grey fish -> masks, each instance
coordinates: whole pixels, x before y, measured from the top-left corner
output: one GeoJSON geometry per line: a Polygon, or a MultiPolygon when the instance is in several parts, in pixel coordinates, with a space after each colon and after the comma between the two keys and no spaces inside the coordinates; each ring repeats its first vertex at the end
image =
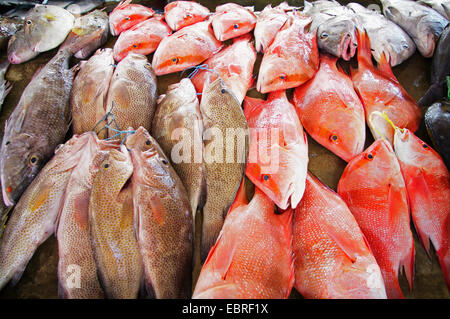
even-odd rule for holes
{"type": "MultiPolygon", "coordinates": [[[[56,147],[63,142],[70,125],[71,117],[69,98],[75,69],[69,69],[69,60],[72,55],[89,42],[90,38],[83,39],[60,51],[42,68],[35,73],[32,79],[25,89],[16,107],[7,121],[0,154],[0,170],[3,198],[6,205],[12,207],[43,166],[51,157],[56,147]]],[[[94,38],[99,35],[94,33],[92,37],[94,38]]]]}
{"type": "Polygon", "coordinates": [[[23,23],[24,23],[22,19],[16,18],[0,17],[0,49],[2,49],[8,42],[11,37],[12,36],[23,27],[23,23]]]}
{"type": "Polygon", "coordinates": [[[428,108],[426,112],[424,117],[426,128],[435,148],[441,155],[448,169],[450,169],[450,100],[446,98],[435,103],[428,108]]]}
{"type": "Polygon", "coordinates": [[[3,104],[5,98],[8,94],[10,91],[12,87],[10,83],[6,81],[5,76],[7,71],[10,64],[7,60],[6,60],[1,63],[0,64],[0,111],[3,104]]]}
{"type": "Polygon", "coordinates": [[[436,11],[449,20],[450,18],[450,0],[418,0],[419,3],[424,4],[429,6],[434,10],[436,11]]]}
{"type": "Polygon", "coordinates": [[[439,38],[433,58],[431,66],[431,77],[430,81],[431,85],[423,97],[419,100],[418,104],[421,106],[427,106],[437,100],[441,98],[445,95],[445,85],[446,77],[450,75],[450,25],[448,25],[443,32],[439,38]]]}
{"type": "Polygon", "coordinates": [[[381,14],[372,10],[368,9],[357,3],[350,3],[346,6],[355,12],[359,22],[359,26],[365,29],[370,39],[372,54],[376,61],[379,62],[382,54],[385,53],[387,59],[393,67],[400,64],[414,54],[416,47],[413,41],[406,32],[394,23],[386,18],[381,14]]]}
{"type": "Polygon", "coordinates": [[[413,1],[405,0],[380,0],[383,6],[383,12],[386,17],[398,25],[409,34],[415,43],[420,53],[425,57],[431,57],[434,53],[436,42],[439,37],[448,23],[447,19],[432,9],[413,1]]]}
{"type": "Polygon", "coordinates": [[[13,35],[10,39],[8,43],[7,56],[8,54],[8,61],[13,64],[18,64],[23,62],[28,61],[39,55],[39,52],[33,51],[30,43],[22,29],[13,35]]]}
{"type": "Polygon", "coordinates": [[[103,0],[82,0],[78,1],[72,1],[69,5],[65,7],[66,10],[75,15],[81,15],[83,14],[91,11],[102,5],[105,1],[103,0]]]}

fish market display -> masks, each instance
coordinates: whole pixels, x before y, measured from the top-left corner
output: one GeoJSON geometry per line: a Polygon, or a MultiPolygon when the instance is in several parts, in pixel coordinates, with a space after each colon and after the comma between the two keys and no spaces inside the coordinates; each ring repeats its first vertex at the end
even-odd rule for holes
{"type": "Polygon", "coordinates": [[[390,298],[404,298],[398,280],[398,272],[402,266],[411,290],[413,281],[415,252],[413,239],[410,227],[409,209],[407,196],[407,192],[398,161],[391,145],[383,139],[375,141],[371,146],[351,160],[345,169],[338,184],[338,193],[346,203],[354,216],[367,240],[370,247],[382,272],[387,295],[390,298]]]}
{"type": "Polygon", "coordinates": [[[448,288],[450,285],[450,174],[441,157],[429,146],[417,137],[407,129],[403,129],[395,128],[394,147],[400,165],[407,189],[410,208],[413,221],[422,243],[429,256],[431,251],[430,246],[430,241],[436,251],[448,288]]]}
{"type": "Polygon", "coordinates": [[[119,3],[115,8],[109,15],[109,21],[110,31],[113,36],[119,36],[122,32],[131,28],[137,24],[151,17],[155,14],[155,11],[152,9],[139,4],[133,4],[131,0],[126,0],[119,3]]]}
{"type": "Polygon", "coordinates": [[[197,65],[219,52],[222,47],[222,43],[215,38],[209,20],[185,27],[162,40],[153,56],[152,65],[155,71],[158,76],[170,73],[178,72],[190,67],[197,65]]]}
{"type": "Polygon", "coordinates": [[[154,52],[165,37],[169,36],[172,32],[168,25],[160,18],[155,16],[155,17],[148,19],[121,33],[114,45],[114,59],[119,62],[131,52],[144,55],[147,55],[154,52]]]}
{"type": "Polygon", "coordinates": [[[383,6],[383,12],[386,17],[398,25],[409,34],[414,41],[419,52],[425,57],[431,57],[434,53],[436,42],[439,37],[448,23],[447,19],[432,9],[417,2],[406,0],[380,0],[383,6]]]}
{"type": "Polygon", "coordinates": [[[295,266],[295,288],[306,298],[337,299],[349,299],[353,298],[362,299],[383,299],[387,297],[380,269],[356,221],[344,201],[334,192],[319,181],[315,176],[308,174],[306,181],[306,189],[300,205],[295,209],[293,221],[293,247],[295,266]]]}
{"type": "Polygon", "coordinates": [[[249,88],[253,82],[253,69],[256,58],[256,54],[255,49],[251,41],[250,35],[247,35],[233,39],[233,44],[227,47],[204,62],[209,70],[200,70],[192,79],[192,83],[195,85],[197,92],[201,93],[207,84],[214,81],[217,77],[217,73],[224,81],[227,86],[241,104],[249,88]],[[217,72],[212,72],[212,70],[217,72]]]}
{"type": "Polygon", "coordinates": [[[166,94],[160,97],[155,113],[152,126],[152,136],[156,139],[166,155],[168,156],[174,168],[184,185],[188,194],[191,209],[194,219],[198,209],[203,207],[206,197],[206,170],[203,155],[204,155],[203,144],[203,128],[202,117],[199,104],[194,86],[189,79],[183,79],[179,82],[168,87],[166,94]]]}
{"type": "Polygon", "coordinates": [[[133,172],[133,166],[130,154],[123,144],[119,150],[111,150],[108,157],[102,164],[93,182],[89,204],[89,216],[88,220],[95,260],[100,281],[106,297],[116,299],[123,298],[128,299],[137,298],[143,278],[143,263],[135,233],[133,217],[134,213],[132,185],[128,182],[133,172]]]}
{"type": "Polygon", "coordinates": [[[258,92],[265,93],[297,87],[313,77],[318,68],[319,62],[319,57],[315,33],[309,31],[309,26],[312,20],[297,13],[290,15],[288,20],[283,27],[277,34],[271,45],[267,49],[264,53],[259,72],[257,83],[258,92]]]}
{"type": "Polygon", "coordinates": [[[250,130],[250,139],[251,139],[248,163],[246,169],[246,176],[278,206],[282,209],[287,209],[289,205],[293,208],[297,207],[304,193],[308,162],[308,141],[294,107],[287,99],[285,90],[269,93],[267,101],[246,97],[244,105],[244,111],[250,130]]]}
{"type": "MultiPolygon", "coordinates": [[[[31,81],[24,90],[18,103],[8,120],[5,128],[0,155],[0,170],[3,198],[6,205],[11,206],[15,204],[21,195],[43,166],[52,156],[56,147],[63,142],[71,121],[71,114],[69,102],[70,93],[75,69],[69,69],[69,60],[73,53],[78,51],[90,41],[90,37],[76,41],[59,52],[44,66],[35,73],[31,81]]],[[[92,37],[96,37],[97,33],[93,33],[92,37]]]]}
{"type": "Polygon", "coordinates": [[[164,14],[165,20],[169,27],[174,31],[176,31],[182,28],[196,23],[205,20],[209,17],[210,13],[209,9],[205,7],[200,4],[193,1],[173,1],[164,6],[164,14]]]}
{"type": "Polygon", "coordinates": [[[446,80],[450,75],[450,50],[448,49],[450,46],[450,25],[448,25],[443,32],[440,37],[438,41],[431,65],[431,74],[430,81],[431,85],[423,97],[419,100],[418,104],[421,106],[428,106],[432,103],[441,98],[445,96],[446,80]]]}
{"type": "Polygon", "coordinates": [[[187,298],[191,296],[192,256],[193,245],[192,218],[188,197],[183,184],[156,141],[149,134],[144,128],[140,127],[134,135],[128,137],[126,142],[127,148],[131,149],[131,155],[134,168],[132,179],[133,203],[136,228],[136,235],[143,260],[145,275],[145,282],[148,294],[160,299],[175,298],[187,298]]]}
{"type": "Polygon", "coordinates": [[[12,87],[12,85],[5,79],[6,73],[10,64],[8,60],[6,60],[0,63],[0,111],[6,97],[10,91],[12,87]]]}
{"type": "Polygon", "coordinates": [[[204,131],[203,137],[204,145],[206,176],[206,200],[203,210],[203,217],[201,247],[201,260],[204,261],[210,249],[216,240],[222,226],[226,214],[235,197],[244,174],[248,153],[248,125],[243,113],[239,102],[226,86],[223,80],[219,78],[204,87],[200,107],[203,121],[204,131]],[[231,140],[235,143],[225,143],[231,140]]]}
{"type": "Polygon", "coordinates": [[[80,134],[91,130],[95,130],[99,137],[103,138],[107,137],[107,131],[101,123],[102,120],[106,113],[106,99],[111,79],[114,72],[114,62],[112,49],[108,48],[104,49],[100,49],[87,61],[82,62],[80,66],[80,70],[74,80],[70,98],[70,103],[72,111],[72,118],[73,130],[75,134],[80,134]]]}
{"type": "Polygon", "coordinates": [[[341,69],[336,66],[337,58],[331,56],[323,53],[320,57],[320,64],[319,69],[313,79],[294,90],[294,102],[300,119],[307,132],[317,141],[322,145],[346,161],[348,161],[358,154],[362,152],[364,148],[366,131],[365,124],[364,109],[360,100],[353,87],[352,79],[341,69]]]}
{"type": "Polygon", "coordinates": [[[16,32],[16,37],[11,37],[8,47],[8,55],[9,61],[13,64],[22,63],[30,59],[31,53],[24,56],[20,52],[25,49],[21,47],[26,45],[28,50],[32,51],[35,55],[52,49],[57,47],[64,41],[74,25],[75,17],[70,13],[64,9],[57,6],[47,5],[37,5],[28,12],[23,29],[16,32]],[[14,45],[15,40],[20,42],[14,45]]]}
{"type": "Polygon", "coordinates": [[[449,129],[450,123],[450,103],[449,99],[445,99],[435,103],[428,108],[425,114],[424,121],[429,135],[435,147],[438,151],[442,157],[448,169],[450,169],[450,133],[449,129]]]}
{"type": "Polygon", "coordinates": [[[366,120],[374,138],[386,138],[391,144],[393,140],[394,131],[391,125],[381,116],[381,112],[385,112],[395,125],[401,128],[407,128],[414,132],[418,129],[421,116],[421,112],[413,98],[408,94],[395,77],[384,53],[380,62],[376,69],[373,64],[371,56],[370,41],[366,33],[360,31],[358,42],[358,70],[351,69],[351,75],[354,86],[364,106],[366,115],[366,120]]]}
{"type": "Polygon", "coordinates": [[[229,39],[243,35],[253,30],[257,20],[256,16],[253,12],[253,8],[243,7],[234,3],[226,3],[216,8],[216,11],[212,18],[212,25],[215,37],[220,41],[225,41],[229,39]]]}
{"type": "Polygon", "coordinates": [[[93,298],[104,298],[103,290],[98,280],[96,267],[88,224],[90,195],[94,179],[102,163],[107,159],[109,151],[118,147],[118,143],[113,141],[106,142],[98,139],[94,132],[88,132],[78,138],[86,140],[75,167],[71,171],[64,194],[57,229],[55,234],[58,240],[58,247],[59,259],[58,266],[59,292],[66,298],[74,299],[93,298]],[[79,288],[71,284],[71,275],[75,272],[74,265],[78,266],[81,275],[79,288]]]}
{"type": "Polygon", "coordinates": [[[392,66],[395,66],[400,64],[409,58],[414,54],[416,47],[413,41],[406,32],[394,23],[386,18],[381,14],[367,8],[357,3],[350,3],[346,6],[354,11],[358,20],[358,26],[363,27],[367,33],[370,40],[372,55],[378,63],[381,61],[381,57],[383,53],[392,66]]]}
{"type": "Polygon", "coordinates": [[[264,52],[268,46],[272,43],[276,35],[288,19],[288,16],[286,12],[292,10],[292,8],[285,1],[279,5],[273,8],[269,3],[258,15],[256,24],[254,29],[255,45],[257,52],[264,52]]]}
{"type": "Polygon", "coordinates": [[[6,46],[8,42],[11,37],[12,36],[23,27],[24,22],[22,19],[5,17],[3,16],[4,17],[0,17],[0,49],[1,49],[6,46]]]}
{"type": "MultiPolygon", "coordinates": [[[[157,86],[155,73],[147,59],[146,56],[134,53],[130,53],[116,66],[110,84],[106,101],[106,109],[107,113],[112,113],[114,121],[120,130],[125,130],[129,127],[136,128],[142,126],[147,129],[151,129],[152,122],[156,104],[156,92],[157,86]]],[[[118,129],[112,125],[108,133],[109,137],[115,136],[117,132],[112,129],[118,129]]]]}
{"type": "Polygon", "coordinates": [[[198,299],[242,299],[261,298],[265,299],[278,298],[288,298],[294,282],[293,260],[291,251],[292,239],[292,210],[290,209],[282,214],[275,214],[273,202],[257,188],[252,199],[248,204],[243,186],[227,216],[219,237],[209,253],[208,257],[203,266],[192,297],[198,299]]]}

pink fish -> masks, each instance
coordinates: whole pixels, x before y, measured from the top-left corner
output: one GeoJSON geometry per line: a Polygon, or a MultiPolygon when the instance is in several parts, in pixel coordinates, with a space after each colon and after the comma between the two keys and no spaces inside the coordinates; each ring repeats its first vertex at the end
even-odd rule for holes
{"type": "Polygon", "coordinates": [[[165,20],[172,30],[176,31],[186,26],[194,24],[198,22],[206,20],[210,14],[209,9],[205,7],[200,4],[193,1],[174,1],[167,4],[164,9],[165,20]]]}
{"type": "Polygon", "coordinates": [[[131,4],[132,0],[126,0],[121,2],[120,2],[110,14],[109,17],[110,30],[112,35],[115,36],[119,35],[122,32],[129,29],[135,25],[153,16],[155,11],[150,8],[137,4],[131,4]]]}
{"type": "Polygon", "coordinates": [[[257,19],[252,10],[234,3],[229,3],[218,6],[212,20],[212,25],[215,37],[220,41],[225,41],[229,39],[243,35],[252,31],[256,24],[257,19]]]}

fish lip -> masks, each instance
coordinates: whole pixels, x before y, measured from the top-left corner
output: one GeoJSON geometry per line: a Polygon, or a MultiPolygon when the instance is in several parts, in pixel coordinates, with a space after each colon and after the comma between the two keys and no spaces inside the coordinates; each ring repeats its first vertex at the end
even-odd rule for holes
{"type": "Polygon", "coordinates": [[[12,64],[20,64],[21,62],[20,58],[15,55],[15,53],[12,53],[8,55],[8,61],[12,64]]]}
{"type": "Polygon", "coordinates": [[[3,182],[3,177],[2,179],[2,193],[4,204],[7,206],[14,206],[15,203],[10,199],[8,194],[6,193],[5,188],[3,182]]]}
{"type": "Polygon", "coordinates": [[[352,40],[352,36],[348,33],[346,33],[342,39],[340,45],[341,54],[342,58],[346,61],[348,61],[355,55],[356,51],[356,46],[353,42],[352,40]]]}

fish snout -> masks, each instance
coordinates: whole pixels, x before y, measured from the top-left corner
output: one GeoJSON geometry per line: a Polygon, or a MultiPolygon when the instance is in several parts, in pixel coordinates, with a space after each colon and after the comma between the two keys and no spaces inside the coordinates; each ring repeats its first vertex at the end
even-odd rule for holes
{"type": "Polygon", "coordinates": [[[22,61],[22,59],[17,56],[17,55],[13,52],[8,55],[8,59],[11,64],[20,64],[22,61]]]}
{"type": "Polygon", "coordinates": [[[350,33],[348,32],[343,35],[341,43],[341,55],[344,60],[348,61],[355,55],[357,47],[357,43],[358,42],[354,41],[354,36],[350,33]]]}

